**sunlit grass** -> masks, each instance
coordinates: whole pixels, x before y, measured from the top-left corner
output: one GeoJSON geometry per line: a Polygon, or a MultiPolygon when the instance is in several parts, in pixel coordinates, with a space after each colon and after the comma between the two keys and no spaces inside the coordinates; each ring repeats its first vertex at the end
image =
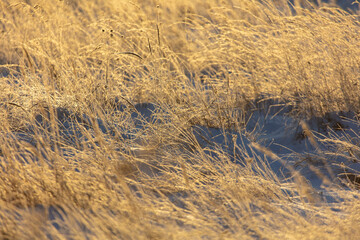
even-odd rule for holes
{"type": "Polygon", "coordinates": [[[345,171],[342,178],[348,185],[347,189],[340,184],[335,173],[324,175],[308,162],[341,158],[359,164],[359,138],[342,138],[335,133],[323,138],[313,134],[305,122],[313,117],[325,117],[334,112],[351,112],[355,117],[359,112],[360,28],[358,15],[324,4],[317,6],[305,1],[296,1],[295,6],[282,1],[200,1],[151,1],[99,0],[85,1],[5,1],[0,2],[0,161],[0,236],[4,239],[282,239],[355,239],[359,234],[360,208],[357,176],[345,171]],[[289,109],[286,114],[304,123],[301,137],[309,139],[313,146],[331,143],[337,150],[317,151],[315,156],[307,157],[299,156],[297,165],[307,164],[339,198],[327,204],[293,166],[287,168],[294,176],[277,176],[269,166],[269,161],[286,161],[259,143],[256,133],[245,130],[253,112],[262,111],[265,115],[274,105],[289,109]],[[227,149],[201,131],[202,127],[218,130],[227,149]],[[239,136],[247,136],[240,145],[237,141],[239,136]]]}

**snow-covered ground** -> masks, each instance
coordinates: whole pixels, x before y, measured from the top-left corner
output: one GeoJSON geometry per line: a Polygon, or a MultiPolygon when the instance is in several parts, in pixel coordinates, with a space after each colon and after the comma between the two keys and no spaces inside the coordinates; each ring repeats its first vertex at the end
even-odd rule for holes
{"type": "MultiPolygon", "coordinates": [[[[239,130],[215,128],[198,125],[190,126],[190,130],[195,137],[199,145],[209,154],[215,154],[216,150],[220,150],[228,154],[232,161],[242,165],[247,165],[249,159],[260,161],[266,160],[273,172],[281,179],[290,178],[296,172],[300,172],[317,192],[326,195],[329,184],[324,185],[324,177],[331,181],[331,186],[339,186],[346,182],[345,174],[352,178],[360,174],[360,164],[358,160],[360,152],[358,145],[360,141],[359,133],[360,129],[360,124],[353,113],[327,113],[324,118],[301,119],[292,117],[288,108],[284,108],[283,105],[269,105],[267,110],[255,110],[247,117],[245,126],[239,130]]],[[[116,116],[117,121],[106,120],[98,118],[95,120],[85,115],[81,116],[74,114],[63,108],[56,109],[61,137],[67,140],[70,144],[74,144],[75,139],[84,142],[88,141],[89,136],[85,136],[79,126],[85,127],[88,132],[93,132],[95,138],[95,128],[98,127],[105,137],[122,139],[124,149],[129,150],[135,155],[140,155],[149,150],[141,148],[141,143],[138,139],[146,137],[148,125],[163,121],[166,111],[151,103],[146,103],[133,106],[118,105],[114,113],[108,116],[116,116]],[[126,119],[120,119],[123,111],[133,111],[126,119]],[[120,121],[128,121],[128,129],[123,124],[120,126],[120,121]],[[157,117],[160,111],[162,117],[157,117]]],[[[14,132],[12,136],[35,145],[33,132],[30,128],[27,134],[14,132]]],[[[35,116],[37,124],[47,128],[43,113],[35,116]]]]}
{"type": "MultiPolygon", "coordinates": [[[[332,195],[332,188],[344,187],[349,180],[356,182],[356,177],[360,172],[359,154],[358,149],[360,125],[353,113],[329,113],[323,118],[300,119],[292,117],[287,107],[273,105],[266,110],[254,110],[247,118],[245,126],[239,130],[229,129],[213,128],[197,125],[191,126],[189,130],[195,137],[199,145],[207,154],[214,155],[219,150],[226,153],[232,161],[245,166],[249,163],[249,159],[254,159],[253,163],[264,167],[264,160],[281,181],[291,178],[297,172],[301,173],[307,180],[314,190],[314,194],[324,197],[324,200],[333,201],[337,196],[332,195]]],[[[123,111],[133,111],[129,119],[123,119],[129,122],[129,130],[124,129],[124,126],[120,127],[116,122],[104,121],[99,118],[95,121],[102,133],[110,138],[119,136],[125,144],[123,148],[129,150],[136,156],[146,156],[147,149],[142,147],[140,142],[135,138],[144,138],[147,133],[146,128],[157,121],[162,121],[157,117],[160,112],[163,120],[167,112],[150,102],[145,104],[138,104],[133,107],[119,105],[116,110],[118,118],[123,111]]],[[[91,133],[94,123],[88,116],[79,116],[72,114],[65,109],[57,109],[60,133],[65,140],[80,139],[86,143],[88,136],[83,136],[77,124],[82,123],[91,133]]],[[[18,133],[17,137],[34,144],[31,136],[18,133]]],[[[38,115],[36,118],[39,124],[44,124],[42,116],[38,115]]]]}

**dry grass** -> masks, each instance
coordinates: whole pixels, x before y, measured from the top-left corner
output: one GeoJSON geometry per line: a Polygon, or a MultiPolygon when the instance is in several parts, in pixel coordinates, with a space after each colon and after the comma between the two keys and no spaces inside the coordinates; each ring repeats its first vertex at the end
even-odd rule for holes
{"type": "MultiPolygon", "coordinates": [[[[190,129],[194,125],[242,131],[251,112],[260,108],[266,108],[269,101],[284,103],[291,108],[290,114],[300,118],[321,117],[330,112],[345,111],[360,112],[360,26],[358,16],[323,4],[319,8],[306,1],[297,1],[293,8],[284,1],[220,1],[216,0],[168,1],[83,0],[53,1],[37,0],[18,1],[2,0],[0,4],[0,95],[0,239],[282,239],[354,239],[360,235],[359,192],[355,187],[351,190],[336,188],[341,203],[323,203],[300,175],[290,182],[278,178],[267,166],[268,157],[278,156],[256,144],[266,155],[248,153],[247,147],[234,146],[234,157],[219,147],[203,148],[190,129]],[[153,109],[157,120],[133,119],[143,102],[153,109]],[[234,164],[235,148],[242,152],[243,164],[234,164]]],[[[335,138],[324,139],[352,153],[343,157],[358,161],[359,142],[335,138]]],[[[356,181],[357,177],[349,174],[344,178],[356,181]]],[[[306,134],[316,141],[308,128],[306,134]]]]}

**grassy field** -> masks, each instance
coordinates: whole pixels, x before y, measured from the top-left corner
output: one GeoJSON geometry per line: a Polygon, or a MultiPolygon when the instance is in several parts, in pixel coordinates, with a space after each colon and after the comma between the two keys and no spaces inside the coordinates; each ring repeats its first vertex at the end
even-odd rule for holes
{"type": "Polygon", "coordinates": [[[360,234],[360,174],[360,143],[358,115],[360,111],[360,24],[358,15],[338,8],[332,3],[297,1],[291,5],[284,0],[182,0],[67,0],[50,1],[40,0],[1,0],[0,8],[0,239],[357,239],[360,234]]]}

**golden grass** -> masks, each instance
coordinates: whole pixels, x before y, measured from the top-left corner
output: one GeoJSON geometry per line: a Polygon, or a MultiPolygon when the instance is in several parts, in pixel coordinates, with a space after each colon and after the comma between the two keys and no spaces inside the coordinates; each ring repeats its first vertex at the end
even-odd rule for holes
{"type": "MultiPolygon", "coordinates": [[[[269,99],[291,106],[291,114],[305,119],[336,111],[360,112],[360,40],[359,16],[322,4],[319,8],[306,1],[296,1],[295,7],[289,7],[285,1],[221,0],[164,1],[86,0],[50,1],[40,0],[16,1],[2,0],[0,4],[0,89],[0,239],[287,239],[354,239],[360,235],[359,193],[356,189],[344,191],[341,187],[335,188],[342,203],[332,205],[320,201],[317,194],[299,175],[296,182],[286,182],[278,178],[267,166],[267,157],[277,156],[258,145],[253,145],[265,151],[265,156],[251,156],[239,145],[247,164],[235,164],[221,148],[203,149],[189,129],[195,125],[242,131],[248,115],[255,109],[266,107],[260,100],[269,99]],[[133,118],[138,103],[153,103],[158,121],[147,122],[142,118],[144,128],[136,128],[133,118]],[[130,139],[123,136],[129,132],[134,133],[130,139]]],[[[345,148],[356,152],[358,145],[347,140],[327,139],[345,148]]],[[[315,138],[307,128],[306,134],[316,145],[315,138]]],[[[347,157],[358,161],[358,154],[347,157]]]]}

